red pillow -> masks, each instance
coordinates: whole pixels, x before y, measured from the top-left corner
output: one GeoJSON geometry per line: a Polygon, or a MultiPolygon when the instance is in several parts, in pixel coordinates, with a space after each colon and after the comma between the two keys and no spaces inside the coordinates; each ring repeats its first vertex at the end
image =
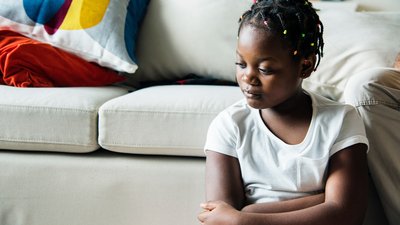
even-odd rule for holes
{"type": "Polygon", "coordinates": [[[125,78],[121,76],[116,72],[93,63],[88,62],[72,54],[47,44],[36,41],[11,31],[3,30],[0,33],[0,71],[2,75],[2,79],[0,79],[0,84],[4,84],[12,86],[23,87],[56,87],[79,86],[103,86],[108,85],[125,80],[125,78]]]}

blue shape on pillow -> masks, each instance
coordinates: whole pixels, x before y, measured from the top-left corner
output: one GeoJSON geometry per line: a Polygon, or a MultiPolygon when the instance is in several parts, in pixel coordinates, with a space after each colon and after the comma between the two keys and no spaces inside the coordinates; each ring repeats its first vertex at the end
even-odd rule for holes
{"type": "Polygon", "coordinates": [[[128,5],[126,18],[125,23],[125,31],[124,33],[125,45],[130,58],[135,62],[137,62],[136,59],[135,53],[136,45],[135,47],[136,40],[140,25],[143,19],[147,9],[147,7],[149,0],[130,0],[128,5]]]}
{"type": "Polygon", "coordinates": [[[51,20],[57,13],[66,1],[62,0],[23,0],[23,6],[25,10],[28,17],[37,23],[41,24],[45,24],[51,20]]]}

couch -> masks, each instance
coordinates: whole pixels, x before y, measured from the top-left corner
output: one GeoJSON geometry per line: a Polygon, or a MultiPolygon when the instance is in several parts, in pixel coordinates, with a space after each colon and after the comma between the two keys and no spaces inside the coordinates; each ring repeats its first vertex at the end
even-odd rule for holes
{"type": "MultiPolygon", "coordinates": [[[[237,21],[243,11],[248,8],[251,1],[197,0],[183,3],[178,0],[151,0],[139,33],[137,45],[138,71],[128,75],[128,81],[122,84],[100,87],[17,88],[0,84],[0,183],[0,225],[72,225],[126,225],[130,224],[151,225],[191,225],[198,224],[196,217],[200,209],[199,205],[204,199],[204,170],[205,160],[203,150],[208,125],[218,112],[243,97],[234,83],[234,64],[237,21]]],[[[344,101],[343,95],[348,79],[356,74],[374,67],[387,67],[392,65],[400,44],[391,38],[400,36],[400,13],[367,13],[355,12],[347,7],[343,9],[319,2],[315,3],[325,27],[325,54],[317,71],[308,79],[304,81],[304,87],[337,101],[344,101]]],[[[388,224],[379,196],[371,179],[368,211],[364,224],[388,224]]]]}

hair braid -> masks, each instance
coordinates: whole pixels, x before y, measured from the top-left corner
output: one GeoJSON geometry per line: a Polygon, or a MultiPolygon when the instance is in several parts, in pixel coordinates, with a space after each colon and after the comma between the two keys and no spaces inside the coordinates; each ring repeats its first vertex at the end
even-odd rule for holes
{"type": "Polygon", "coordinates": [[[251,25],[263,29],[265,29],[276,34],[281,35],[284,39],[288,41],[290,47],[295,58],[310,56],[312,54],[316,54],[318,59],[314,70],[318,67],[320,60],[323,55],[323,49],[324,45],[323,38],[323,25],[311,3],[307,0],[258,0],[252,5],[250,10],[246,11],[241,17],[239,21],[239,33],[243,25],[251,25]]]}

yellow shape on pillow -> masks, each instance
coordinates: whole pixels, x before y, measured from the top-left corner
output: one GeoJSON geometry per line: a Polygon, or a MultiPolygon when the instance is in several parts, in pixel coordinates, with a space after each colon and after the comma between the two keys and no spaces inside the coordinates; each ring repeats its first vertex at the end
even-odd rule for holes
{"type": "Polygon", "coordinates": [[[77,30],[89,28],[94,26],[101,22],[105,14],[109,4],[110,0],[99,0],[95,1],[91,0],[74,0],[69,8],[65,18],[60,28],[64,30],[77,30]]]}

